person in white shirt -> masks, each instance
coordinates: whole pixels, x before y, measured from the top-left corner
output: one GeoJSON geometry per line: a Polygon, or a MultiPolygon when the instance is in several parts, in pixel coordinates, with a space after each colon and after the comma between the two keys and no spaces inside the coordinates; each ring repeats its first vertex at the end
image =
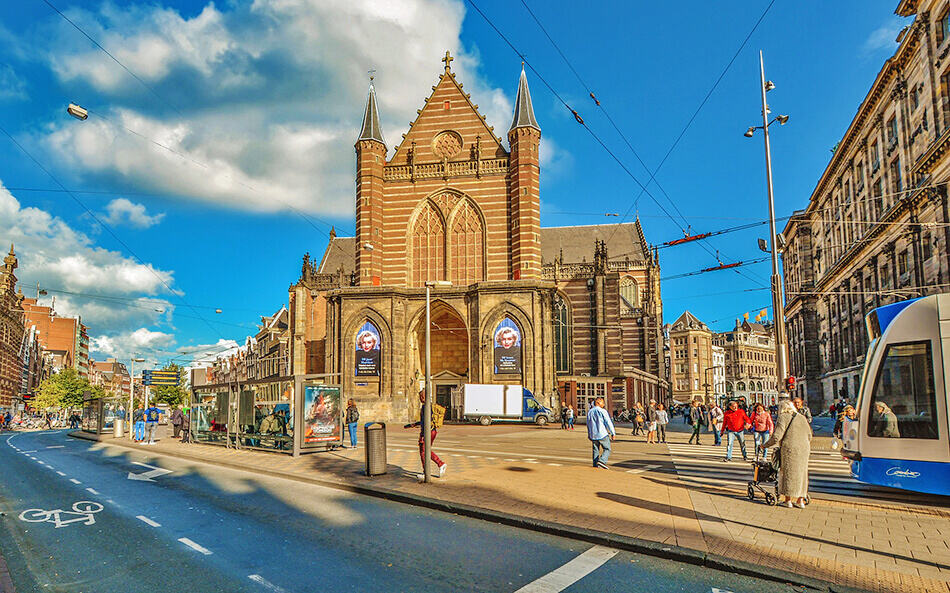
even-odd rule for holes
{"type": "Polygon", "coordinates": [[[721,439],[722,425],[724,414],[723,410],[718,405],[714,403],[712,408],[709,410],[710,424],[714,434],[714,446],[721,446],[721,439]]]}
{"type": "Polygon", "coordinates": [[[609,414],[605,409],[605,401],[603,397],[597,397],[587,416],[588,437],[592,444],[593,467],[608,469],[607,463],[611,450],[610,442],[615,438],[616,432],[609,414]]]}

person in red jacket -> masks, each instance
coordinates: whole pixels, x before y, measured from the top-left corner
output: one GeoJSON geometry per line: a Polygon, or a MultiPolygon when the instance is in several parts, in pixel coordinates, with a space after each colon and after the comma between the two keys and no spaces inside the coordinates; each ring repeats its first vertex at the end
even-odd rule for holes
{"type": "Polygon", "coordinates": [[[738,403],[733,399],[728,405],[728,409],[724,412],[723,425],[723,429],[727,436],[728,440],[726,456],[722,461],[729,462],[732,458],[732,452],[734,440],[738,438],[743,459],[748,461],[745,443],[744,441],[745,431],[751,428],[752,424],[751,420],[744,410],[739,409],[738,403]]]}

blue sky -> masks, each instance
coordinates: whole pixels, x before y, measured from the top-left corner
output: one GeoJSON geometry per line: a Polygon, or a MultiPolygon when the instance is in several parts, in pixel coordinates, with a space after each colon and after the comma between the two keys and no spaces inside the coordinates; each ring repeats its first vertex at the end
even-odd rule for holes
{"type": "MultiPolygon", "coordinates": [[[[56,296],[58,311],[84,314],[98,357],[142,353],[155,362],[254,333],[259,316],[279,310],[298,275],[303,252],[322,255],[331,223],[342,235],[353,232],[353,147],[366,90],[366,71],[374,67],[384,132],[392,149],[437,79],[446,48],[458,57],[452,66],[497,131],[507,130],[521,61],[467,2],[426,0],[372,3],[347,0],[110,2],[50,0],[142,80],[138,82],[43,2],[0,4],[0,125],[84,204],[57,190],[57,183],[0,133],[0,244],[17,243],[25,292],[32,296],[36,282],[56,296]],[[64,111],[70,101],[93,112],[86,122],[74,121],[64,111]]],[[[883,62],[895,51],[894,36],[907,21],[892,15],[897,1],[776,2],[660,171],[648,190],[671,212],[667,194],[697,233],[765,219],[767,213],[761,136],[748,140],[741,133],[759,120],[758,49],[765,51],[767,76],[777,84],[769,96],[773,113],[789,113],[791,121],[772,133],[777,216],[802,207],[883,62]]],[[[665,3],[586,3],[526,1],[648,166],[655,168],[768,4],[767,0],[665,3]]],[[[535,74],[529,71],[529,82],[543,135],[542,225],[613,223],[607,212],[639,214],[650,243],[679,238],[683,220],[670,221],[647,194],[634,203],[641,189],[573,118],[535,74]]],[[[475,0],[480,7],[643,184],[649,177],[519,2],[475,0]]],[[[769,266],[764,262],[743,269],[663,282],[664,315],[669,322],[687,308],[716,329],[726,329],[743,313],[769,305],[768,282],[769,266]]],[[[726,263],[760,257],[755,238],[768,235],[765,226],[708,241],[726,263]]],[[[668,276],[716,265],[715,257],[695,244],[661,251],[662,274],[668,276]]]]}

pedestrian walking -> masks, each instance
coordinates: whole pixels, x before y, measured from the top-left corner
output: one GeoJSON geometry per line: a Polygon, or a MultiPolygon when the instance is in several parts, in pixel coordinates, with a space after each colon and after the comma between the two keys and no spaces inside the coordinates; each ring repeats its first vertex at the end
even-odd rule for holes
{"type": "MultiPolygon", "coordinates": [[[[419,421],[411,424],[407,424],[404,428],[411,428],[419,425],[420,431],[418,445],[423,468],[424,472],[425,464],[425,445],[424,420],[426,395],[425,390],[421,390],[419,394],[419,398],[421,405],[419,421]]],[[[435,443],[438,428],[442,426],[444,420],[445,408],[434,402],[431,405],[431,420],[430,445],[435,443]]],[[[438,456],[434,451],[430,449],[430,459],[435,462],[438,468],[440,478],[444,476],[446,471],[446,464],[438,456]]]]}
{"type": "Polygon", "coordinates": [[[811,425],[813,418],[810,409],[804,404],[803,399],[799,397],[795,397],[791,402],[796,410],[805,417],[809,425],[811,425]]]}
{"type": "Polygon", "coordinates": [[[798,412],[794,404],[783,400],[779,406],[779,412],[774,431],[770,439],[765,443],[765,447],[778,447],[778,494],[784,497],[783,506],[803,509],[808,489],[808,464],[810,453],[810,441],[812,437],[812,431],[804,415],[798,412]]]}
{"type": "Polygon", "coordinates": [[[763,461],[767,461],[767,450],[764,445],[774,431],[773,419],[762,403],[755,404],[752,420],[754,434],[755,456],[757,460],[761,451],[763,461]]]}
{"type": "Polygon", "coordinates": [[[139,443],[143,442],[145,435],[145,421],[144,410],[141,405],[140,405],[133,410],[132,417],[134,430],[133,437],[133,441],[139,443]]]}
{"type": "Polygon", "coordinates": [[[710,427],[714,436],[714,446],[720,446],[721,444],[722,425],[724,413],[722,409],[718,404],[714,402],[709,411],[710,427]]]}
{"type": "Polygon", "coordinates": [[[350,443],[353,448],[357,447],[357,442],[358,424],[360,416],[359,412],[354,400],[351,397],[348,401],[346,410],[345,417],[350,439],[350,443]]]}
{"type": "Polygon", "coordinates": [[[180,434],[183,414],[177,405],[174,405],[170,417],[170,421],[173,427],[173,438],[177,439],[180,438],[180,434]]]}
{"type": "Polygon", "coordinates": [[[561,425],[561,429],[566,430],[568,427],[568,407],[566,406],[566,402],[561,401],[561,405],[560,414],[561,425]]]}
{"type": "Polygon", "coordinates": [[[670,420],[669,415],[664,404],[658,404],[656,412],[657,436],[660,443],[666,443],[666,427],[670,420]]]}
{"type": "Polygon", "coordinates": [[[153,402],[151,406],[144,411],[145,419],[145,437],[147,440],[146,445],[155,445],[155,431],[156,431],[161,411],[153,402]]]}
{"type": "Polygon", "coordinates": [[[737,401],[733,400],[728,403],[728,409],[724,412],[723,425],[724,430],[727,436],[727,446],[726,457],[722,459],[725,463],[731,461],[734,441],[738,439],[743,459],[748,461],[747,453],[744,439],[745,431],[750,429],[752,426],[751,420],[744,410],[740,409],[737,401]]]}
{"type": "Polygon", "coordinates": [[[190,424],[190,408],[184,408],[182,411],[181,434],[181,443],[191,443],[190,424]]]}
{"type": "Polygon", "coordinates": [[[646,410],[647,438],[647,443],[657,444],[657,416],[656,401],[651,399],[646,410]]]}
{"type": "Polygon", "coordinates": [[[575,415],[575,411],[573,405],[568,405],[568,426],[569,430],[575,430],[575,422],[576,420],[575,415]]]}
{"type": "Polygon", "coordinates": [[[703,413],[699,406],[698,401],[692,400],[689,406],[689,418],[693,431],[688,442],[692,444],[695,438],[695,445],[700,445],[700,434],[703,421],[703,413]]]}
{"type": "Polygon", "coordinates": [[[594,468],[609,469],[607,464],[611,450],[610,442],[615,438],[616,432],[610,416],[605,409],[605,401],[603,397],[597,397],[587,415],[587,422],[588,437],[592,444],[592,460],[594,468]]]}

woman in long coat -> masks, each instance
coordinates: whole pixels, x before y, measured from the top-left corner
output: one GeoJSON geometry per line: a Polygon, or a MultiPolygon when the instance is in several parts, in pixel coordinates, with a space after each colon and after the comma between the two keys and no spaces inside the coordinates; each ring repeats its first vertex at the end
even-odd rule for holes
{"type": "Polygon", "coordinates": [[[778,493],[784,497],[784,506],[793,507],[792,498],[797,508],[803,508],[808,488],[808,465],[812,432],[807,420],[788,400],[781,402],[773,434],[764,445],[765,448],[778,446],[780,453],[780,461],[778,485],[778,493]]]}

